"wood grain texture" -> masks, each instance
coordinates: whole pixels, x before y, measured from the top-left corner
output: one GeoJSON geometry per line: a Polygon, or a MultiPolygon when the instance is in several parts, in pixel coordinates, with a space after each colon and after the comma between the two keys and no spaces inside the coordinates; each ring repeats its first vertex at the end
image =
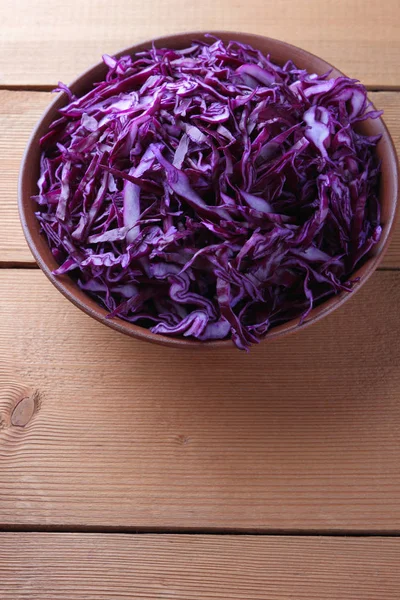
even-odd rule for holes
{"type": "MultiPolygon", "coordinates": [[[[0,262],[8,264],[34,264],[34,260],[25,241],[19,221],[17,203],[17,183],[19,167],[23,152],[32,129],[52,97],[49,92],[25,92],[0,90],[0,171],[2,175],[0,182],[0,262]]],[[[398,118],[400,111],[400,92],[378,92],[369,94],[371,99],[380,109],[385,110],[385,120],[400,155],[400,122],[398,118]]],[[[393,238],[383,263],[383,267],[400,268],[400,228],[396,227],[393,238]]]]}
{"type": "Polygon", "coordinates": [[[66,3],[59,0],[4,0],[0,5],[0,20],[2,28],[0,39],[0,85],[54,85],[58,80],[69,81],[98,60],[104,52],[113,53],[142,40],[181,31],[200,30],[241,30],[279,38],[317,54],[352,76],[359,78],[365,83],[376,87],[400,85],[399,61],[400,47],[398,32],[398,0],[379,2],[372,0],[338,0],[328,3],[317,0],[281,0],[278,10],[272,1],[252,0],[250,10],[237,0],[204,0],[200,3],[188,0],[156,0],[150,3],[122,0],[99,0],[82,3],[76,0],[66,3]]]}
{"type": "Polygon", "coordinates": [[[341,600],[398,600],[400,587],[400,539],[361,539],[290,537],[150,535],[32,534],[4,534],[0,535],[0,593],[2,600],[120,600],[168,599],[183,600],[341,600]]]}
{"type": "Polygon", "coordinates": [[[17,191],[18,175],[21,159],[33,127],[50,101],[51,93],[31,92],[23,92],[0,90],[0,237],[0,261],[7,263],[35,263],[26,243],[19,220],[17,202],[17,191]]]}
{"type": "Polygon", "coordinates": [[[63,299],[38,270],[5,270],[0,271],[0,337],[3,361],[0,389],[0,526],[91,527],[173,529],[359,531],[400,532],[400,325],[398,307],[400,303],[400,272],[379,272],[340,310],[310,328],[286,338],[254,347],[249,355],[235,351],[184,351],[140,343],[98,324],[63,299]],[[35,397],[33,414],[23,427],[13,425],[12,414],[22,399],[35,397]]]}

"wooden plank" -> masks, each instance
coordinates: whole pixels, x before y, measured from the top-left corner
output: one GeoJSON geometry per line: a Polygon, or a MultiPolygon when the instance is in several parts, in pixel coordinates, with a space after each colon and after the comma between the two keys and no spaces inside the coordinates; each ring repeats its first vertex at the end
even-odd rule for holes
{"type": "MultiPolygon", "coordinates": [[[[379,109],[384,111],[384,118],[386,125],[389,130],[395,146],[398,156],[400,156],[400,122],[399,118],[400,108],[400,92],[395,93],[381,92],[369,94],[370,99],[379,109]]],[[[390,245],[382,262],[382,267],[389,268],[400,268],[400,229],[399,225],[400,215],[400,209],[399,211],[392,235],[390,245]]]]}
{"type": "Polygon", "coordinates": [[[5,90],[0,90],[0,171],[1,175],[0,184],[0,261],[8,263],[18,262],[34,264],[34,260],[26,243],[19,220],[17,202],[17,190],[18,174],[23,153],[32,130],[51,98],[51,94],[47,92],[12,92],[5,90]]]}
{"type": "Polygon", "coordinates": [[[2,600],[20,600],[38,598],[42,600],[115,600],[128,598],[132,600],[171,598],[178,600],[230,599],[235,600],[345,600],[374,599],[398,600],[400,587],[400,539],[368,538],[349,539],[341,538],[229,536],[59,534],[40,533],[26,534],[4,534],[0,535],[0,590],[2,600]]]}
{"type": "Polygon", "coordinates": [[[400,320],[400,272],[380,271],[340,310],[309,328],[288,337],[254,347],[249,355],[234,350],[212,351],[187,351],[150,345],[130,339],[93,321],[61,297],[39,270],[0,270],[0,339],[3,356],[0,392],[0,526],[91,527],[276,531],[285,530],[400,532],[400,320]]]}
{"type": "Polygon", "coordinates": [[[319,55],[347,73],[373,86],[400,86],[399,60],[400,44],[398,33],[399,7],[397,0],[388,0],[378,3],[373,0],[339,0],[324,4],[317,0],[281,0],[279,9],[263,0],[252,0],[251,10],[243,10],[243,4],[237,0],[204,0],[200,3],[188,3],[183,0],[159,0],[149,3],[114,0],[111,7],[107,0],[94,0],[83,3],[73,0],[67,3],[55,0],[49,5],[48,0],[4,0],[0,5],[0,21],[3,27],[0,42],[0,85],[53,85],[59,80],[69,81],[98,60],[104,52],[112,53],[142,40],[180,31],[222,29],[248,31],[282,39],[319,55]]]}
{"type": "MultiPolygon", "coordinates": [[[[7,263],[35,263],[26,243],[19,222],[17,206],[17,184],[18,172],[22,155],[31,131],[46,106],[52,98],[51,94],[47,92],[23,92],[0,90],[0,171],[2,175],[0,182],[0,262],[7,263]]],[[[390,92],[370,93],[371,100],[381,109],[385,110],[385,119],[400,155],[400,123],[398,116],[400,109],[400,93],[390,92]]],[[[400,268],[400,228],[397,227],[390,247],[383,263],[383,267],[400,268]]]]}

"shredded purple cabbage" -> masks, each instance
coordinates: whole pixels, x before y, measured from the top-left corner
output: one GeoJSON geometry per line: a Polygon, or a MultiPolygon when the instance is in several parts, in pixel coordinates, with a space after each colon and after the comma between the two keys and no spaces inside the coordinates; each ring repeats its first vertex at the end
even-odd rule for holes
{"type": "Polygon", "coordinates": [[[119,317],[165,335],[210,340],[231,338],[238,348],[245,349],[262,339],[270,328],[300,315],[304,321],[312,308],[328,296],[352,289],[351,273],[381,235],[378,197],[379,167],[375,150],[379,138],[360,135],[356,124],[365,119],[379,117],[381,113],[370,109],[365,88],[354,79],[321,77],[296,68],[291,61],[280,67],[254,48],[235,42],[226,43],[214,38],[209,43],[197,42],[185,50],[155,49],[120,58],[102,57],[108,68],[107,77],[78,99],[62,83],[57,90],[66,92],[70,99],[41,141],[42,152],[40,170],[37,217],[59,266],[56,275],[70,274],[84,290],[109,310],[110,318],[119,317]]]}

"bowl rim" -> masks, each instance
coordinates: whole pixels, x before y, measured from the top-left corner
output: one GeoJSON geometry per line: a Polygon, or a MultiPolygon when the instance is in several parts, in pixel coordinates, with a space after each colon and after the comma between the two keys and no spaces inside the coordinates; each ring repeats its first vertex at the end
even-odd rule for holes
{"type": "MultiPolygon", "coordinates": [[[[22,157],[18,180],[18,204],[20,220],[27,243],[38,265],[55,287],[69,300],[84,312],[98,321],[120,332],[135,338],[167,346],[191,348],[234,348],[231,339],[203,341],[156,334],[145,328],[117,317],[111,319],[107,317],[108,311],[83,292],[68,275],[55,276],[48,262],[56,263],[47,244],[48,256],[45,256],[46,250],[42,251],[37,243],[38,231],[32,232],[28,222],[27,214],[29,210],[25,205],[24,186],[28,171],[37,150],[37,137],[43,123],[65,103],[68,95],[62,91],[47,107],[33,129],[22,157]]],[[[318,321],[349,300],[362,287],[379,265],[386,251],[393,233],[393,226],[397,215],[399,190],[399,165],[394,143],[383,119],[379,117],[382,130],[382,142],[385,138],[388,161],[393,169],[391,180],[394,190],[391,210],[384,228],[377,252],[367,258],[364,264],[353,272],[354,276],[360,277],[360,281],[355,284],[351,293],[342,291],[313,308],[305,320],[301,323],[301,315],[269,330],[262,341],[274,339],[300,330],[318,321]]],[[[172,47],[175,40],[179,42],[183,37],[188,42],[207,36],[232,39],[240,42],[240,38],[254,41],[256,48],[258,39],[273,46],[292,50],[294,55],[300,56],[305,60],[317,61],[320,67],[337,75],[345,75],[341,71],[317,55],[284,41],[253,33],[221,30],[180,32],[138,42],[112,55],[117,57],[138,52],[153,45],[172,47]]],[[[72,90],[84,84],[88,87],[94,83],[93,74],[104,65],[101,61],[90,67],[73,80],[69,86],[72,90]]]]}

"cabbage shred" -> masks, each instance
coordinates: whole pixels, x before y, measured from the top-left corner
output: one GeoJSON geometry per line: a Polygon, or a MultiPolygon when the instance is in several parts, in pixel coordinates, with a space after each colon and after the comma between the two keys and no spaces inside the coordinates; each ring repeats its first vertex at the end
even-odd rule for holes
{"type": "Polygon", "coordinates": [[[298,69],[291,61],[280,67],[254,48],[233,41],[227,44],[213,37],[209,43],[195,42],[185,50],[151,48],[134,56],[102,57],[108,68],[107,77],[78,99],[61,83],[57,90],[68,94],[68,102],[41,141],[42,151],[37,197],[37,217],[59,267],[55,272],[59,276],[69,273],[83,289],[108,310],[110,318],[120,317],[164,335],[192,337],[202,341],[229,338],[242,350],[261,340],[270,328],[300,315],[303,322],[314,306],[333,294],[353,289],[351,274],[381,235],[378,195],[380,166],[375,151],[379,138],[362,136],[355,127],[361,120],[379,117],[381,113],[370,109],[365,88],[356,80],[317,75],[298,69]]]}

